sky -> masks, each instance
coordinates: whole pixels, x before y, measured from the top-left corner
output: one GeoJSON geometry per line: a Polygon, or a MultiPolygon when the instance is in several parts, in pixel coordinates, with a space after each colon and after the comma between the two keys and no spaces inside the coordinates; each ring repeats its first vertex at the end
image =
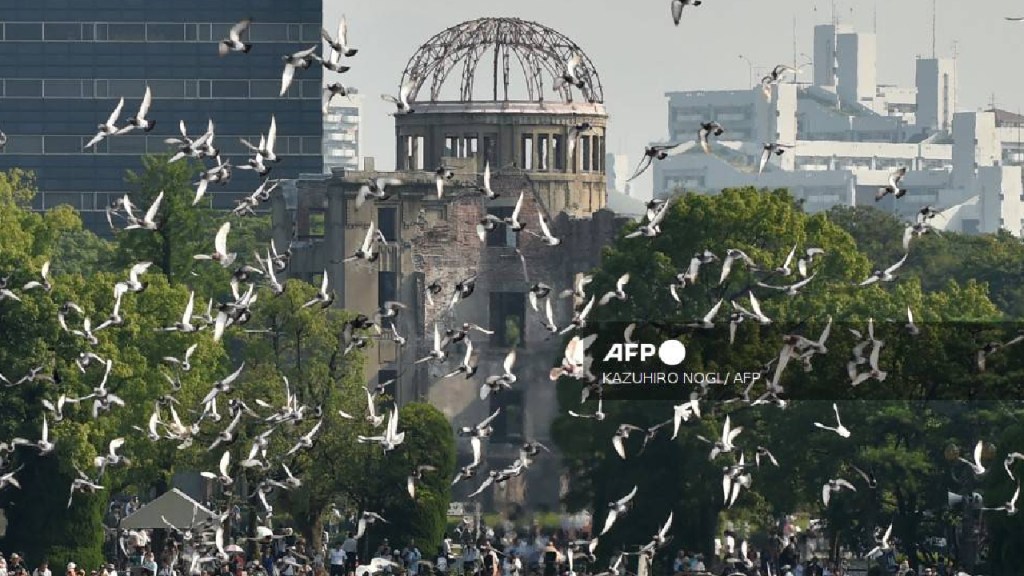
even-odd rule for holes
{"type": "MultiPolygon", "coordinates": [[[[517,17],[551,27],[574,41],[591,58],[601,78],[609,119],[607,151],[638,161],[646,143],[663,141],[668,137],[666,92],[749,88],[750,60],[757,79],[776,64],[810,61],[814,25],[832,22],[833,3],[827,0],[705,0],[700,7],[686,7],[681,24],[673,27],[668,0],[351,0],[324,0],[325,27],[333,32],[342,13],[348,18],[349,44],[360,52],[348,62],[352,70],[340,76],[327,72],[326,78],[358,89],[362,95],[363,156],[374,156],[378,170],[394,169],[393,105],[381,100],[380,93],[397,94],[403,69],[419,46],[444,29],[468,20],[484,17],[517,17]]],[[[997,106],[1017,113],[1024,104],[1024,74],[1001,63],[1014,65],[1024,50],[1024,22],[1007,22],[1003,16],[1024,16],[1024,4],[1010,0],[959,1],[949,0],[835,0],[835,15],[839,23],[877,34],[878,83],[914,86],[915,57],[931,57],[933,44],[932,5],[936,4],[934,46],[937,57],[957,57],[957,111],[968,111],[997,106]]],[[[634,195],[644,200],[650,196],[651,180],[648,174],[634,182],[634,195]]],[[[800,80],[811,81],[811,70],[808,66],[800,80]]]]}

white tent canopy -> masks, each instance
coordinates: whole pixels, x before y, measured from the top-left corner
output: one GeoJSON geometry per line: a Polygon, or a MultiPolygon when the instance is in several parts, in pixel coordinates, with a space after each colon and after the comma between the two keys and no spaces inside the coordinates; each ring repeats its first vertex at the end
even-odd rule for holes
{"type": "Polygon", "coordinates": [[[175,488],[163,494],[130,515],[121,520],[119,528],[132,530],[166,528],[168,523],[177,528],[187,529],[195,523],[202,522],[215,517],[215,513],[205,508],[196,501],[181,491],[175,488]]]}

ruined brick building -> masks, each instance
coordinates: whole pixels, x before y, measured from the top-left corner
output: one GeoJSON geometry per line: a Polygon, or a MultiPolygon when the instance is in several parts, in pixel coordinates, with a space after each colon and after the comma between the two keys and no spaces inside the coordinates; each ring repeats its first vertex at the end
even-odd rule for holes
{"type": "MultiPolygon", "coordinates": [[[[493,437],[484,443],[484,462],[476,477],[455,486],[454,500],[464,499],[489,473],[513,463],[523,440],[538,440],[551,448],[549,426],[557,411],[554,385],[546,376],[565,348],[561,336],[550,337],[526,298],[530,285],[541,281],[560,291],[599,263],[601,250],[617,233],[625,220],[606,210],[605,146],[607,118],[597,70],[579,47],[554,30],[517,19],[489,18],[462,23],[437,35],[415,52],[401,80],[416,85],[410,97],[414,113],[395,116],[396,172],[376,172],[372,158],[364,159],[363,171],[335,170],[331,175],[288,182],[273,200],[274,237],[278,247],[292,243],[293,257],[288,274],[316,282],[325,269],[338,295],[337,305],[371,316],[384,301],[397,300],[406,304],[395,325],[407,342],[403,347],[384,340],[368,350],[367,384],[399,378],[394,394],[400,403],[426,399],[448,415],[454,430],[476,424],[500,407],[493,437]],[[441,378],[461,364],[466,348],[452,344],[445,364],[415,363],[432,349],[434,326],[457,328],[467,321],[494,331],[494,335],[470,334],[479,368],[474,377],[441,378]],[[544,213],[561,244],[552,248],[528,232],[515,233],[500,224],[480,241],[476,226],[486,214],[509,218],[521,193],[524,198],[520,219],[530,231],[539,232],[538,213],[544,213]],[[372,220],[389,242],[374,264],[341,262],[359,247],[372,220]],[[502,360],[511,349],[517,350],[514,387],[481,400],[480,389],[485,377],[502,373],[502,360]],[[357,191],[368,179],[395,178],[402,183],[386,188],[391,197],[355,207],[357,191]],[[580,85],[553,90],[552,79],[561,76],[574,53],[581,58],[575,72],[580,85]],[[478,277],[473,295],[449,309],[454,284],[472,276],[478,277]],[[493,83],[475,93],[476,65],[493,63],[493,83]],[[435,169],[444,164],[456,172],[439,200],[435,184],[435,169]],[[472,72],[461,71],[457,97],[443,98],[448,72],[468,67],[472,72]],[[497,198],[489,200],[478,191],[488,164],[497,198]],[[523,70],[517,100],[509,97],[511,71],[523,70]],[[426,287],[437,280],[445,291],[428,303],[426,287]]],[[[557,510],[561,483],[560,456],[553,453],[540,455],[524,475],[480,496],[485,509],[506,510],[506,506],[557,510]]],[[[572,300],[555,300],[556,321],[564,325],[572,316],[572,300]]],[[[460,466],[472,459],[468,441],[459,438],[460,466]]]]}

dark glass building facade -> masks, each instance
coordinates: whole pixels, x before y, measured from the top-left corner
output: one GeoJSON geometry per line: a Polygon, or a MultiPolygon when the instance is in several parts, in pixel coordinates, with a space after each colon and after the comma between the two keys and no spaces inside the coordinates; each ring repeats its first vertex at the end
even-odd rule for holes
{"type": "MultiPolygon", "coordinates": [[[[125,170],[140,168],[140,155],[174,150],[163,141],[178,134],[179,120],[184,120],[192,139],[205,133],[208,119],[215,121],[215,145],[234,166],[244,165],[249,151],[238,141],[241,136],[256,145],[275,115],[277,123],[276,153],[282,158],[269,175],[276,178],[295,178],[301,173],[322,173],[322,67],[298,71],[286,96],[279,97],[284,55],[321,43],[322,0],[41,0],[4,3],[0,33],[0,128],[9,140],[0,157],[0,169],[18,167],[35,172],[40,193],[35,200],[37,210],[68,204],[80,210],[88,228],[107,235],[104,207],[126,191],[125,170]],[[137,113],[147,84],[154,98],[148,116],[156,122],[155,129],[107,138],[93,149],[82,151],[123,95],[125,103],[118,126],[137,113]],[[254,44],[250,53],[218,56],[218,43],[236,22],[248,16],[253,22],[243,39],[254,44]]],[[[235,199],[259,186],[255,172],[236,170],[228,186],[210,185],[214,208],[233,208],[235,199]]]]}

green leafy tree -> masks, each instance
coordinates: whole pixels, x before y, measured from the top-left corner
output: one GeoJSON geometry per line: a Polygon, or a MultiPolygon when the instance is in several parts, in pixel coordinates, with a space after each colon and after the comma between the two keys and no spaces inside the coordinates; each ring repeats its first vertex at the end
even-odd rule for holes
{"type": "MultiPolygon", "coordinates": [[[[672,510],[674,547],[710,552],[722,519],[752,518],[764,528],[780,515],[799,511],[826,518],[835,544],[870,544],[873,530],[894,523],[894,536],[907,543],[920,540],[943,503],[956,463],[945,462],[942,451],[951,443],[968,447],[986,433],[994,434],[1020,413],[1006,406],[996,412],[973,405],[950,411],[966,398],[996,400],[1020,393],[1021,360],[1009,354],[992,356],[991,370],[980,375],[974,362],[979,342],[1011,336],[996,322],[1004,317],[987,296],[986,285],[971,281],[957,282],[946,275],[938,286],[925,265],[900,271],[898,283],[856,287],[880,262],[891,263],[888,245],[871,246],[869,255],[838,223],[836,214],[804,214],[786,192],[739,189],[712,196],[685,195],[673,202],[656,238],[623,238],[606,248],[588,293],[601,295],[624,273],[645,281],[629,284],[630,299],[596,309],[588,323],[598,338],[592,349],[594,373],[622,368],[601,362],[610,343],[620,342],[626,323],[637,322],[633,341],[654,342],[680,337],[687,347],[685,371],[725,374],[756,371],[779,355],[783,334],[801,334],[815,341],[831,317],[834,322],[826,354],[813,357],[813,371],[805,372],[794,359],[780,379],[790,402],[783,413],[747,408],[745,402],[721,402],[739,397],[746,386],[732,381],[705,389],[702,419],[685,425],[674,442],[662,431],[641,450],[640,441],[626,440],[627,462],[611,451],[611,438],[620,423],[651,427],[672,418],[672,405],[688,398],[689,389],[671,399],[605,400],[605,421],[559,417],[551,429],[573,481],[565,502],[571,510],[593,509],[600,527],[607,504],[639,486],[634,508],[600,540],[604,555],[624,545],[646,542],[672,510]],[[708,460],[710,446],[696,437],[718,438],[725,417],[745,429],[738,441],[750,462],[754,443],[771,448],[781,462],[778,470],[763,465],[753,472],[753,484],[728,511],[721,495],[722,468],[738,461],[739,453],[708,460]],[[847,328],[864,331],[869,317],[885,343],[879,363],[889,372],[886,380],[851,389],[846,364],[856,340],[847,328]],[[728,326],[700,332],[684,326],[705,315],[717,301],[746,303],[752,289],[773,324],[742,323],[731,345],[728,326]],[[762,267],[758,272],[736,262],[726,282],[719,283],[720,265],[702,265],[696,284],[677,291],[683,303],[675,302],[668,288],[694,255],[708,249],[724,258],[727,249],[741,249],[762,267]],[[826,251],[809,266],[815,278],[795,297],[757,285],[793,283],[771,272],[796,245],[798,256],[807,248],[818,247],[826,251]],[[858,479],[851,466],[877,471],[878,489],[837,497],[829,508],[821,506],[821,486],[830,478],[858,479]],[[855,435],[847,441],[813,426],[814,421],[830,423],[834,401],[855,435]],[[915,338],[904,331],[908,305],[923,331],[915,338]],[[921,289],[926,277],[932,288],[921,289]]],[[[877,217],[866,225],[865,239],[894,233],[900,259],[902,226],[877,217]]],[[[558,383],[562,412],[579,409],[581,384],[565,381],[558,383]]],[[[763,380],[750,399],[764,393],[763,380]]],[[[717,315],[723,325],[727,307],[717,315]]]]}
{"type": "Polygon", "coordinates": [[[368,511],[379,505],[382,516],[390,521],[372,536],[387,537],[394,543],[414,543],[427,555],[441,544],[447,523],[447,513],[451,495],[451,484],[456,466],[456,448],[450,425],[443,413],[430,404],[418,402],[404,405],[399,412],[399,430],[405,433],[405,440],[397,449],[381,458],[377,464],[378,480],[373,493],[366,495],[374,501],[368,511]],[[435,470],[424,472],[422,479],[416,482],[415,498],[410,497],[407,488],[407,477],[419,466],[433,466],[435,470]]]}

